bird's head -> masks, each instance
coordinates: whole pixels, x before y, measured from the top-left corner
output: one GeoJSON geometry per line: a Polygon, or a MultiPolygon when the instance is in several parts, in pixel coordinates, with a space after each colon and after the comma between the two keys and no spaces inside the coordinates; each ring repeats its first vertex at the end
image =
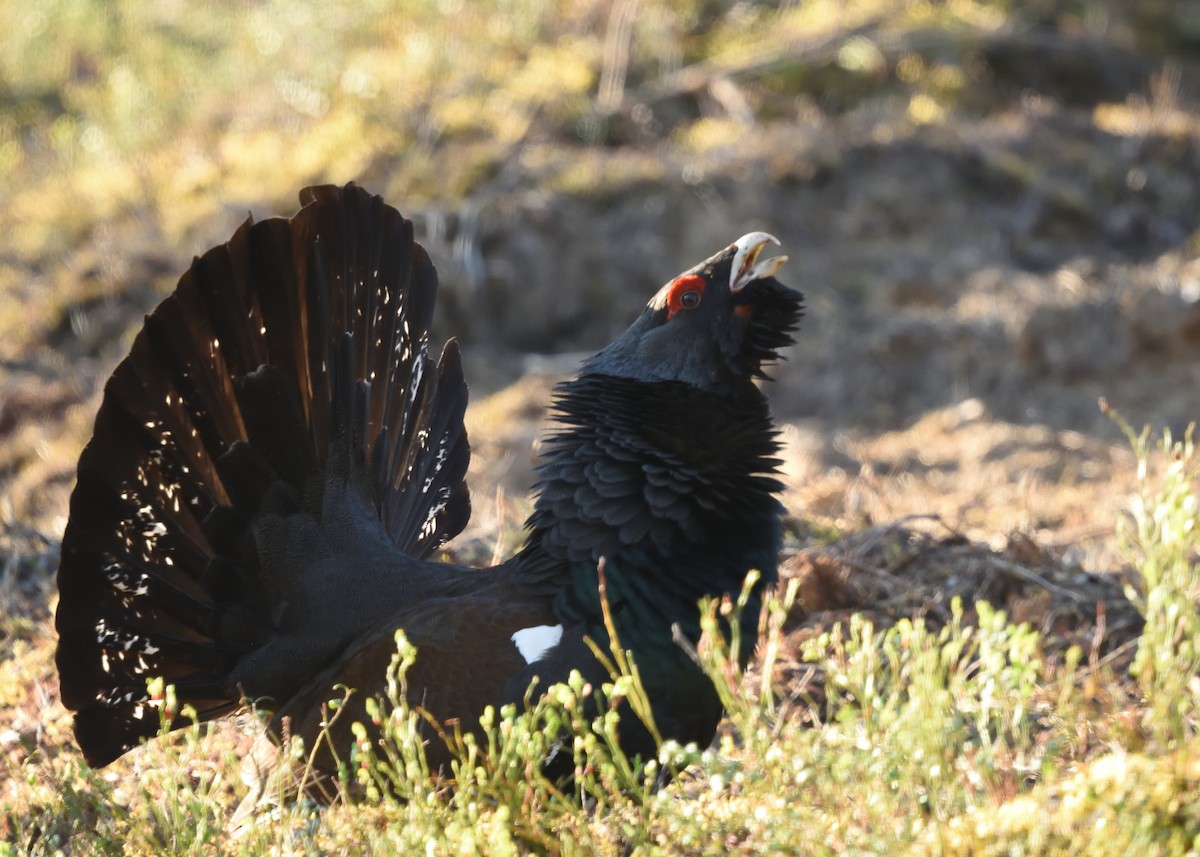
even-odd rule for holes
{"type": "Polygon", "coordinates": [[[763,365],[779,358],[778,349],[790,345],[803,313],[803,294],[779,283],[774,276],[788,257],[759,258],[766,245],[780,243],[764,231],[747,234],[712,257],[670,280],[649,302],[645,310],[620,337],[588,361],[585,370],[649,381],[681,381],[706,390],[721,391],[753,377],[764,377],[763,365]]]}

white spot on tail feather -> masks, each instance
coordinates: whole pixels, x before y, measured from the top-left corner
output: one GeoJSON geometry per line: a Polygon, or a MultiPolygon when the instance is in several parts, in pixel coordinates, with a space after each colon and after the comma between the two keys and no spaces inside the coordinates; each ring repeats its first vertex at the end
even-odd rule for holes
{"type": "Polygon", "coordinates": [[[530,665],[542,657],[548,650],[558,644],[562,638],[563,630],[563,625],[548,626],[542,625],[519,630],[512,635],[511,639],[526,662],[530,665]]]}

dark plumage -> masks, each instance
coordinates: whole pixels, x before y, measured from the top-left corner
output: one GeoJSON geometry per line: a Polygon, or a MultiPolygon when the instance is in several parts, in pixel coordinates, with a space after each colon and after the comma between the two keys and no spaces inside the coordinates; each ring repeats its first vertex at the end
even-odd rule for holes
{"type": "MultiPolygon", "coordinates": [[[[411,697],[439,717],[474,724],[486,705],[520,700],[534,675],[546,685],[578,669],[595,682],[608,679],[583,637],[605,643],[596,568],[603,557],[609,602],[622,644],[634,652],[662,735],[682,742],[711,740],[722,710],[714,689],[672,636],[672,625],[697,641],[700,597],[737,591],[751,568],[773,582],[780,532],[775,434],[765,399],[752,380],[790,339],[801,315],[801,296],[772,278],[780,260],[757,261],[769,237],[756,232],[665,285],[625,334],[586,363],[579,377],[560,386],[555,408],[561,427],[547,446],[525,548],[498,567],[476,571],[426,559],[468,521],[466,390],[453,340],[435,365],[427,350],[437,275],[406,220],[380,200],[353,186],[306,189],[296,217],[244,224],[229,242],[197,258],[173,294],[154,311],[107,385],[94,436],[82,454],[59,571],[58,662],[64,703],[75,712],[75,734],[90,764],[104,765],[158,731],[145,680],[160,675],[207,721],[253,699],[311,744],[320,729],[321,707],[339,683],[357,689],[342,726],[362,716],[362,699],[379,693],[401,627],[420,652],[408,676],[411,697]],[[539,653],[521,652],[525,629],[556,628],[539,653]]],[[[645,731],[627,722],[621,737],[629,752],[653,750],[645,731]]],[[[756,593],[745,620],[754,627],[760,605],[756,593]]]]}

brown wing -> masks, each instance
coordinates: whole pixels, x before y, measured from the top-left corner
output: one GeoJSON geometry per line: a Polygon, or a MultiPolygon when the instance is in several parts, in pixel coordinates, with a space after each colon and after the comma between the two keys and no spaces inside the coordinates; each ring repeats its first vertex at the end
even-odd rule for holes
{"type": "MultiPolygon", "coordinates": [[[[547,605],[502,603],[473,596],[427,600],[411,611],[404,611],[354,641],[333,664],[321,672],[279,709],[270,723],[276,735],[288,731],[303,738],[307,749],[322,739],[316,765],[324,773],[333,774],[337,767],[334,754],[345,761],[352,743],[351,723],[362,722],[374,736],[378,732],[366,715],[365,700],[385,696],[387,669],[396,653],[395,632],[400,627],[417,650],[416,660],[406,674],[408,701],[433,715],[443,726],[457,721],[465,732],[474,728],[487,705],[499,706],[506,702],[506,685],[529,665],[511,638],[519,629],[559,624],[547,605]],[[348,688],[355,691],[325,736],[321,724],[328,714],[327,701],[343,698],[343,691],[334,688],[348,688]]],[[[431,771],[447,767],[450,756],[443,742],[427,727],[427,755],[431,771]]]]}

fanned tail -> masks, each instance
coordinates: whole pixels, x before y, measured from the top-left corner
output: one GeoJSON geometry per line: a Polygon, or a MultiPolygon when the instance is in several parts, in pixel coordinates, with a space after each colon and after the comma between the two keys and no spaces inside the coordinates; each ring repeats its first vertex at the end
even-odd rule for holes
{"type": "Polygon", "coordinates": [[[428,331],[436,294],[436,273],[425,251],[412,240],[412,224],[378,198],[352,185],[306,189],[296,217],[245,223],[228,242],[195,260],[173,294],[155,309],[106,386],[93,437],[81,456],[58,576],[61,595],[56,621],[62,700],[75,714],[76,735],[89,764],[103,765],[158,731],[159,717],[147,693],[146,679],[161,675],[204,721],[239,705],[228,678],[236,663],[273,634],[271,576],[262,570],[254,544],[262,518],[302,511],[320,517],[325,496],[338,483],[352,484],[396,547],[421,558],[463,529],[470,512],[464,479],[470,453],[463,424],[467,396],[456,343],[449,342],[435,366],[428,353],[428,331]]]}

